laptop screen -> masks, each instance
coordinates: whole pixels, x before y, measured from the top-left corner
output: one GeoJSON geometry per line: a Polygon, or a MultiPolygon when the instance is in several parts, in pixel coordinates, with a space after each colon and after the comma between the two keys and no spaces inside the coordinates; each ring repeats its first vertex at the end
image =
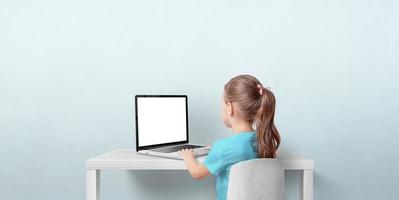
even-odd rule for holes
{"type": "Polygon", "coordinates": [[[136,111],[136,144],[137,150],[146,149],[145,147],[153,147],[166,144],[173,144],[183,142],[188,142],[188,128],[187,95],[136,95],[135,101],[136,111]]]}

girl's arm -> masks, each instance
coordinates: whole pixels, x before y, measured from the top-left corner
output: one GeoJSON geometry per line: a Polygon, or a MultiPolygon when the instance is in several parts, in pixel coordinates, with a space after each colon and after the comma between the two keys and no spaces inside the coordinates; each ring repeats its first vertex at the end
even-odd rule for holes
{"type": "Polygon", "coordinates": [[[184,149],[179,151],[180,155],[181,155],[185,162],[189,172],[192,177],[198,180],[202,179],[210,175],[210,173],[206,167],[202,164],[200,164],[196,161],[194,153],[192,149],[184,149]]]}

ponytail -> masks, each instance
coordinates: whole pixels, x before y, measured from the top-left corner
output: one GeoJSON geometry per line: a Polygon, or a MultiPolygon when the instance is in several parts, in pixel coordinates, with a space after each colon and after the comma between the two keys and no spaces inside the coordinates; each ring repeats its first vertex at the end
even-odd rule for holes
{"type": "Polygon", "coordinates": [[[278,131],[274,124],[275,104],[275,98],[272,92],[268,89],[261,87],[261,103],[255,118],[256,133],[257,143],[257,150],[259,158],[276,158],[276,152],[280,144],[281,139],[278,131]]]}

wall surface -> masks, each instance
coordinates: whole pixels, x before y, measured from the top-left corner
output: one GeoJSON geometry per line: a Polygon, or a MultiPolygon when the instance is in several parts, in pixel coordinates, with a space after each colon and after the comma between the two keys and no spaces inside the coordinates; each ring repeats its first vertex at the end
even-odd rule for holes
{"type": "MultiPolygon", "coordinates": [[[[333,200],[376,199],[393,200],[399,197],[398,125],[399,101],[399,2],[394,0],[338,1],[316,0],[217,1],[169,0],[116,0],[112,1],[78,0],[40,0],[34,1],[0,0],[0,199],[15,200],[68,200],[85,198],[84,160],[113,149],[134,148],[134,94],[188,94],[191,141],[207,144],[231,134],[220,121],[220,101],[223,85],[233,76],[244,73],[253,74],[274,92],[277,98],[276,123],[282,135],[281,153],[300,155],[315,160],[315,200],[333,200]]],[[[212,199],[215,195],[215,178],[196,181],[185,172],[106,171],[102,175],[102,199],[212,199]]],[[[287,199],[296,199],[298,178],[297,172],[289,172],[287,178],[287,199]]]]}

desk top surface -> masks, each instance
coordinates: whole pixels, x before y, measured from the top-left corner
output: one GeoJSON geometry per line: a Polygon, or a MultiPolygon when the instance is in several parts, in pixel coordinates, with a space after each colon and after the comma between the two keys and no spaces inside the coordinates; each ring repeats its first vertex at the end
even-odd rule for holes
{"type": "MultiPolygon", "coordinates": [[[[138,154],[136,151],[128,149],[118,149],[100,155],[90,159],[86,161],[86,169],[114,169],[137,170],[187,170],[186,166],[183,160],[172,159],[152,156],[138,154]]],[[[284,164],[285,169],[294,170],[313,169],[313,160],[300,158],[288,157],[286,158],[276,158],[281,160],[284,164]]],[[[206,156],[196,158],[199,163],[201,163],[205,160],[206,156]]]]}

